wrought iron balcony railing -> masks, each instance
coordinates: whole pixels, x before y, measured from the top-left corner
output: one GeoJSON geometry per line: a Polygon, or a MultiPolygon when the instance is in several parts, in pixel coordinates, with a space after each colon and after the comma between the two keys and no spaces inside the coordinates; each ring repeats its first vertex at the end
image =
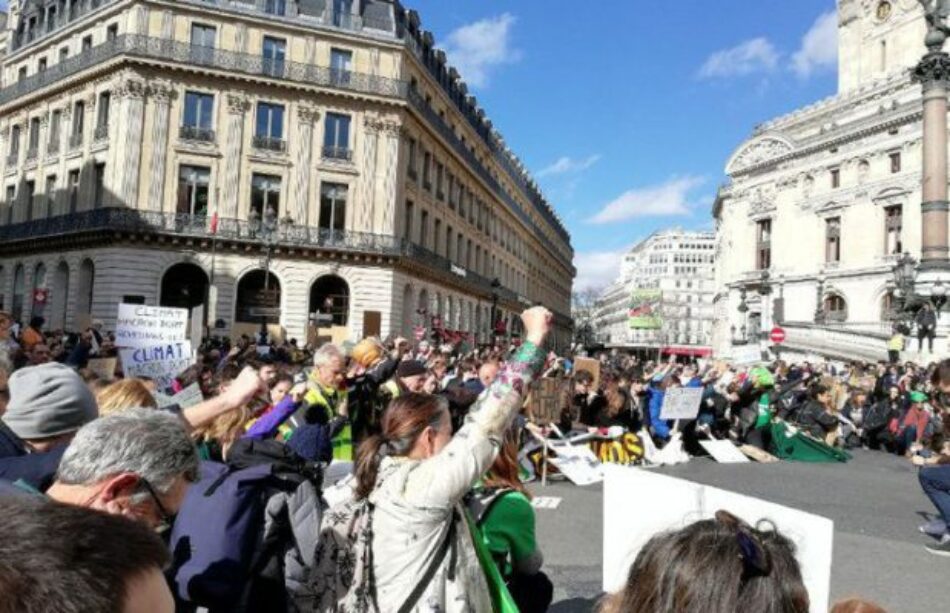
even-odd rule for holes
{"type": "Polygon", "coordinates": [[[286,142],[284,139],[275,137],[260,135],[255,135],[252,140],[252,146],[258,149],[277,152],[286,152],[286,142]]]}
{"type": "Polygon", "coordinates": [[[181,126],[179,136],[181,140],[213,143],[216,139],[216,135],[214,130],[208,128],[204,128],[196,126],[181,126]]]}
{"type": "Polygon", "coordinates": [[[95,11],[115,3],[120,0],[76,0],[69,11],[65,10],[51,19],[47,18],[42,24],[37,24],[35,30],[23,30],[12,35],[10,45],[11,52],[14,52],[27,45],[41,40],[50,34],[95,11]]]}
{"type": "Polygon", "coordinates": [[[324,146],[322,150],[322,157],[326,159],[344,161],[352,161],[352,150],[345,147],[324,146]]]}

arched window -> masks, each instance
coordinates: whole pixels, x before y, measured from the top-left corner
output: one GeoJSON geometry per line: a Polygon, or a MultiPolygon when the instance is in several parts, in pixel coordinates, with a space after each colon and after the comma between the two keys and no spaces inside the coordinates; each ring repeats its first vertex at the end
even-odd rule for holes
{"type": "Polygon", "coordinates": [[[94,296],[95,268],[92,260],[87,258],[82,261],[80,265],[78,283],[79,289],[77,297],[77,301],[76,314],[91,314],[94,296]]]}
{"type": "Polygon", "coordinates": [[[824,302],[824,312],[826,321],[833,322],[842,322],[847,320],[847,305],[845,299],[839,294],[834,293],[826,295],[824,302]]]}
{"type": "Polygon", "coordinates": [[[324,327],[328,325],[339,326],[346,326],[349,319],[349,302],[350,290],[345,280],[336,275],[326,275],[317,279],[311,286],[309,304],[309,313],[324,316],[319,319],[319,327],[324,327]]]}
{"type": "Polygon", "coordinates": [[[57,266],[53,280],[53,287],[51,293],[51,326],[55,329],[66,328],[67,311],[69,291],[69,266],[65,261],[61,261],[57,266]]]}
{"type": "Polygon", "coordinates": [[[40,262],[36,266],[34,270],[33,281],[33,291],[31,297],[32,312],[31,317],[41,316],[45,316],[45,309],[47,302],[47,295],[39,296],[35,290],[46,290],[48,285],[47,282],[47,271],[44,263],[40,262]]]}
{"type": "Polygon", "coordinates": [[[236,322],[247,323],[259,323],[263,320],[268,324],[278,324],[280,319],[279,314],[279,309],[281,301],[281,289],[279,279],[272,273],[268,273],[267,282],[267,287],[265,291],[265,272],[260,269],[249,271],[240,279],[237,289],[236,322]]]}

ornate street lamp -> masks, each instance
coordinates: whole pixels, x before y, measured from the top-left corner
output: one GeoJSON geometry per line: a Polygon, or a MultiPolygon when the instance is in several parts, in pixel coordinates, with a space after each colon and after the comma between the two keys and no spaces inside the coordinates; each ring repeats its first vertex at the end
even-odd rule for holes
{"type": "Polygon", "coordinates": [[[934,306],[938,314],[938,316],[942,308],[947,303],[947,288],[942,280],[937,280],[932,289],[932,295],[934,306]]]}
{"type": "MultiPolygon", "coordinates": [[[[264,211],[263,221],[256,210],[252,210],[249,217],[249,224],[255,235],[259,235],[265,248],[264,275],[264,296],[269,298],[269,280],[270,274],[269,270],[274,246],[274,235],[278,225],[276,212],[270,204],[264,211]]],[[[260,339],[262,343],[267,337],[267,315],[262,312],[260,326],[260,339]]]]}
{"type": "Polygon", "coordinates": [[[825,314],[823,302],[825,284],[827,279],[823,270],[819,272],[816,278],[817,283],[816,290],[816,300],[815,323],[818,324],[823,324],[825,321],[825,314]]]}

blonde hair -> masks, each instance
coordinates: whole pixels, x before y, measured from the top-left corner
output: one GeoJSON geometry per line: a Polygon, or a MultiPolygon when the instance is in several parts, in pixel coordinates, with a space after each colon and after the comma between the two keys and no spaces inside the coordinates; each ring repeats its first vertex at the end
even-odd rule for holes
{"type": "Polygon", "coordinates": [[[158,408],[156,400],[143,381],[133,378],[128,378],[111,383],[100,390],[97,395],[97,400],[100,416],[119,412],[136,407],[141,407],[154,409],[158,408]]]}
{"type": "Polygon", "coordinates": [[[351,359],[366,368],[373,366],[385,353],[385,349],[380,341],[374,338],[365,338],[354,346],[350,354],[351,359]]]}
{"type": "Polygon", "coordinates": [[[217,441],[222,450],[222,455],[226,457],[231,445],[244,434],[247,422],[251,419],[252,413],[251,409],[246,405],[237,410],[227,412],[219,416],[206,426],[196,429],[191,435],[196,442],[204,442],[217,441]]]}

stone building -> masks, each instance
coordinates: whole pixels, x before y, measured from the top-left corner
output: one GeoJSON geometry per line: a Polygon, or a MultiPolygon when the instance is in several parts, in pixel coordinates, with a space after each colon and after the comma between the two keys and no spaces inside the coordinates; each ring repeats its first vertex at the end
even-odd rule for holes
{"type": "Polygon", "coordinates": [[[656,232],[633,247],[624,257],[619,278],[604,291],[599,302],[595,324],[600,336],[599,340],[608,346],[613,347],[657,351],[662,354],[696,357],[710,355],[713,325],[715,235],[711,232],[700,232],[672,229],[656,232]],[[629,314],[632,293],[637,290],[659,290],[662,294],[660,309],[664,327],[656,330],[630,329],[629,314]]]}
{"type": "Polygon", "coordinates": [[[793,355],[882,359],[895,304],[895,265],[904,252],[921,261],[922,86],[912,80],[912,69],[926,52],[923,42],[927,30],[921,6],[913,0],[838,0],[839,88],[837,95],[758,126],[727,162],[728,183],[721,188],[713,210],[717,228],[716,311],[715,349],[721,355],[729,355],[737,345],[759,344],[766,349],[768,331],[779,322],[788,334],[782,351],[793,355]]]}
{"type": "Polygon", "coordinates": [[[265,321],[275,330],[297,339],[331,326],[338,338],[357,338],[366,333],[407,334],[422,326],[474,333],[488,341],[493,307],[506,323],[527,304],[542,303],[557,313],[557,341],[569,342],[573,251],[566,229],[428,33],[421,28],[419,15],[392,0],[29,0],[10,2],[0,92],[0,198],[0,304],[20,317],[42,313],[53,327],[70,328],[91,315],[111,327],[120,301],[192,307],[207,303],[206,316],[226,334],[249,331],[265,321]]]}

